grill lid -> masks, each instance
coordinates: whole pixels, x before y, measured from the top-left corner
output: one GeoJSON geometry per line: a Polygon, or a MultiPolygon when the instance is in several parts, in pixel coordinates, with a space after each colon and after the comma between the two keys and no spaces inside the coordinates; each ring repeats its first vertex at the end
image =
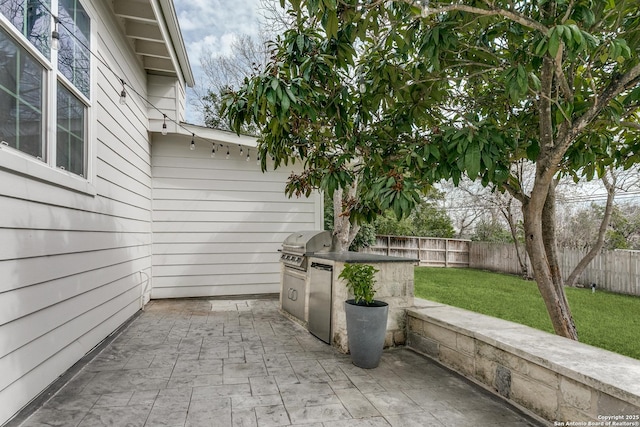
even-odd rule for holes
{"type": "Polygon", "coordinates": [[[309,230],[311,231],[301,231],[293,233],[285,239],[282,245],[282,251],[285,252],[303,255],[318,252],[327,252],[331,247],[332,239],[331,232],[327,231],[309,230]]]}

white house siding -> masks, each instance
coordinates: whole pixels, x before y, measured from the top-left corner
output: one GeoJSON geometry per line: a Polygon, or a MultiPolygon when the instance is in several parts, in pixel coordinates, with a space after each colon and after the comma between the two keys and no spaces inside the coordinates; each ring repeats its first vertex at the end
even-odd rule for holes
{"type": "MultiPolygon", "coordinates": [[[[0,424],[6,421],[90,350],[140,309],[142,291],[151,277],[151,173],[147,107],[142,101],[130,95],[126,106],[119,105],[120,80],[95,59],[92,80],[92,106],[90,119],[90,185],[85,185],[86,191],[77,191],[43,180],[16,173],[11,164],[33,164],[37,160],[26,160],[5,151],[1,157],[0,172],[0,424]]],[[[146,93],[146,75],[104,2],[83,1],[83,5],[92,18],[93,49],[119,74],[126,77],[130,85],[141,93],[146,93]]],[[[46,174],[60,176],[66,173],[52,170],[46,174]]]]}
{"type": "Polygon", "coordinates": [[[291,166],[262,174],[255,160],[255,149],[251,149],[251,160],[246,162],[247,146],[240,157],[238,145],[229,144],[230,159],[225,159],[226,145],[211,159],[211,145],[197,140],[197,150],[189,151],[190,137],[179,139],[158,135],[153,139],[153,261],[154,283],[151,298],[162,298],[279,293],[280,267],[278,250],[286,236],[297,230],[319,229],[322,225],[321,199],[317,194],[309,198],[288,198],[284,193],[285,182],[292,170],[291,166]]]}
{"type": "Polygon", "coordinates": [[[149,118],[161,120],[164,112],[170,120],[166,122],[169,132],[176,132],[175,122],[185,122],[186,92],[184,85],[176,77],[150,75],[148,79],[147,90],[148,88],[148,100],[153,106],[148,109],[149,118]]]}

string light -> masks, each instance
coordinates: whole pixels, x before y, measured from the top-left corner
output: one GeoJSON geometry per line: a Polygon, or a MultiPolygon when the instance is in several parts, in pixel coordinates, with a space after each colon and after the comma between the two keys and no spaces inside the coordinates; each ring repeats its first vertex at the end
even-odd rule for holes
{"type": "Polygon", "coordinates": [[[57,17],[53,17],[54,21],[54,28],[51,34],[51,49],[53,50],[57,50],[59,49],[60,37],[58,30],[58,22],[59,22],[57,17]]]}
{"type": "Polygon", "coordinates": [[[166,118],[167,118],[166,114],[163,113],[163,120],[162,131],[162,135],[164,135],[166,136],[168,132],[167,133],[167,129],[166,118]]]}
{"type": "Polygon", "coordinates": [[[247,151],[247,155],[246,160],[248,163],[250,160],[250,150],[248,147],[247,151]]]}
{"type": "Polygon", "coordinates": [[[215,145],[213,142],[212,145],[211,158],[215,158],[216,154],[215,145]]]}
{"type": "Polygon", "coordinates": [[[227,148],[226,159],[229,159],[230,157],[230,153],[228,145],[227,148]]]}
{"type": "Polygon", "coordinates": [[[256,163],[258,165],[260,165],[260,159],[261,161],[260,154],[258,151],[256,163]]]}
{"type": "Polygon", "coordinates": [[[196,134],[192,133],[192,138],[190,146],[190,150],[192,151],[195,150],[196,147],[194,139],[196,134]]]}
{"type": "Polygon", "coordinates": [[[124,105],[126,104],[126,100],[127,94],[125,88],[125,83],[123,79],[120,79],[122,84],[122,90],[120,94],[119,104],[124,105]]]}
{"type": "Polygon", "coordinates": [[[240,152],[240,156],[243,156],[244,153],[243,148],[239,143],[240,152]]]}

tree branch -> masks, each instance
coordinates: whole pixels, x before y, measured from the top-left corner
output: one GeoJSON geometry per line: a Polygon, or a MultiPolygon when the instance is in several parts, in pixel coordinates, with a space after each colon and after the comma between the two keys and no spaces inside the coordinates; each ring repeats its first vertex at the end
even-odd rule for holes
{"type": "Polygon", "coordinates": [[[565,135],[559,136],[559,140],[550,157],[551,164],[558,164],[561,160],[569,146],[570,146],[578,135],[582,133],[585,129],[602,111],[614,98],[624,91],[629,89],[638,83],[640,76],[640,64],[637,64],[626,73],[616,78],[612,78],[611,82],[594,103],[584,114],[574,121],[574,125],[565,135]]]}
{"type": "Polygon", "coordinates": [[[640,123],[625,121],[621,121],[620,124],[622,126],[635,129],[638,130],[640,130],[640,123]]]}
{"type": "MultiPolygon", "coordinates": [[[[425,17],[432,15],[436,15],[453,11],[461,11],[484,16],[501,16],[526,27],[534,29],[539,31],[546,35],[548,31],[548,28],[537,21],[509,10],[498,8],[485,9],[461,4],[452,4],[454,5],[441,6],[433,8],[428,6],[425,6],[422,11],[422,16],[425,17]]],[[[409,2],[409,0],[404,1],[409,2]]]]}
{"type": "Polygon", "coordinates": [[[607,197],[604,214],[598,231],[597,240],[590,250],[580,261],[576,266],[567,279],[565,283],[566,286],[575,286],[577,279],[600,251],[604,245],[605,236],[613,211],[613,204],[615,196],[615,192],[616,176],[612,174],[612,178],[610,182],[605,174],[602,178],[603,183],[607,191],[607,197]]]}
{"type": "Polygon", "coordinates": [[[562,68],[562,60],[564,49],[564,42],[561,42],[558,50],[555,59],[554,57],[556,79],[558,79],[558,83],[561,90],[567,99],[570,100],[573,98],[573,91],[570,87],[564,72],[562,68]]]}

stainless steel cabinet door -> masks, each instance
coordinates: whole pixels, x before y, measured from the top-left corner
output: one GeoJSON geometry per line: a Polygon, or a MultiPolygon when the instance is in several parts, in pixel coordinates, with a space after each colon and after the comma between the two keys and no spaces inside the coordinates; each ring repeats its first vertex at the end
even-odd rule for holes
{"type": "Polygon", "coordinates": [[[310,270],[309,316],[308,331],[326,343],[331,343],[331,317],[332,295],[332,266],[323,264],[312,263],[310,270]]]}

